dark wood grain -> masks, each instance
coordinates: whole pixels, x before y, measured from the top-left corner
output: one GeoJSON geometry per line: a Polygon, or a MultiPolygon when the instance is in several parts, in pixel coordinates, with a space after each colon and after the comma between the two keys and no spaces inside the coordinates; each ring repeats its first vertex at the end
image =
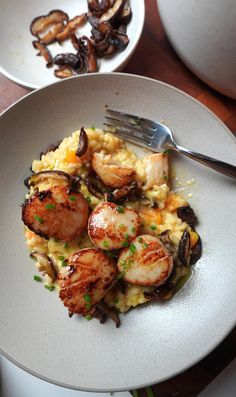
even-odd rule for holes
{"type": "MultiPolygon", "coordinates": [[[[208,107],[234,132],[236,132],[236,101],[226,97],[218,93],[199,80],[181,61],[172,48],[168,41],[162,26],[158,12],[155,0],[146,0],[146,13],[145,24],[142,37],[134,55],[125,69],[124,72],[146,76],[166,82],[186,92],[203,103],[208,107]]],[[[153,387],[156,397],[194,397],[235,357],[236,347],[236,329],[230,333],[230,335],[212,353],[199,363],[181,374],[165,382],[163,382],[153,387]]],[[[30,90],[19,86],[6,78],[0,74],[0,111],[2,111],[24,95],[31,91],[30,90]]],[[[146,390],[141,390],[139,393],[141,397],[146,397],[146,390]]]]}

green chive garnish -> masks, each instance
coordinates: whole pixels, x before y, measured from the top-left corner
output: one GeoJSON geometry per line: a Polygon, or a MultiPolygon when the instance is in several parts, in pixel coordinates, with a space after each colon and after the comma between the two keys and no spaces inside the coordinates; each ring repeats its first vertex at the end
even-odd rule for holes
{"type": "Polygon", "coordinates": [[[95,130],[95,127],[93,126],[91,126],[90,129],[95,130]]]}
{"type": "Polygon", "coordinates": [[[136,232],[136,228],[134,227],[132,227],[131,230],[132,233],[135,233],[136,232]]]}
{"type": "Polygon", "coordinates": [[[45,208],[48,210],[57,208],[56,207],[56,205],[54,204],[49,204],[51,203],[47,204],[46,203],[45,208]]]}
{"type": "Polygon", "coordinates": [[[41,282],[42,280],[43,279],[39,276],[38,275],[34,275],[34,280],[38,282],[41,282]]]}
{"type": "Polygon", "coordinates": [[[164,174],[163,179],[166,180],[168,179],[166,174],[165,176],[164,174]]]}
{"type": "Polygon", "coordinates": [[[119,228],[124,229],[125,227],[125,225],[123,224],[119,224],[119,228]]]}
{"type": "Polygon", "coordinates": [[[127,241],[123,241],[122,244],[122,246],[128,248],[129,246],[129,242],[127,241]]]}
{"type": "Polygon", "coordinates": [[[148,248],[148,244],[144,242],[143,245],[143,246],[145,249],[148,248]]]}
{"type": "Polygon", "coordinates": [[[128,239],[129,238],[129,234],[127,233],[124,234],[125,239],[128,239]]]}
{"type": "Polygon", "coordinates": [[[121,206],[117,206],[116,209],[118,213],[124,213],[125,211],[125,209],[121,206]]]}
{"type": "Polygon", "coordinates": [[[67,262],[64,256],[63,257],[62,255],[57,258],[62,262],[62,266],[64,267],[67,266],[67,262]]]}
{"type": "Polygon", "coordinates": [[[156,230],[157,228],[157,226],[153,225],[151,225],[150,228],[152,230],[156,230]]]}
{"type": "Polygon", "coordinates": [[[69,196],[69,200],[73,202],[77,201],[76,200],[76,197],[74,196],[69,196]]]}
{"type": "Polygon", "coordinates": [[[88,203],[91,203],[91,198],[88,196],[85,197],[85,198],[88,203]]]}
{"type": "Polygon", "coordinates": [[[85,315],[85,319],[88,321],[89,321],[93,318],[92,317],[90,314],[86,314],[88,315],[85,315]]]}
{"type": "Polygon", "coordinates": [[[105,240],[103,241],[103,245],[106,249],[107,248],[109,247],[109,243],[105,240]]]}
{"type": "Polygon", "coordinates": [[[85,294],[84,297],[85,302],[86,302],[90,303],[91,301],[91,296],[89,294],[85,294]]]}
{"type": "Polygon", "coordinates": [[[69,248],[69,244],[67,243],[65,243],[64,246],[65,249],[68,249],[69,248]]]}
{"type": "Polygon", "coordinates": [[[45,285],[45,288],[49,290],[49,291],[53,291],[55,288],[55,286],[53,285],[45,285]]]}
{"type": "Polygon", "coordinates": [[[134,253],[136,251],[136,247],[132,242],[129,248],[132,253],[134,253]]]}
{"type": "Polygon", "coordinates": [[[143,238],[142,237],[138,237],[138,242],[143,243],[143,238]]]}
{"type": "Polygon", "coordinates": [[[40,217],[38,215],[34,215],[34,219],[40,223],[41,224],[45,221],[40,217]]]}

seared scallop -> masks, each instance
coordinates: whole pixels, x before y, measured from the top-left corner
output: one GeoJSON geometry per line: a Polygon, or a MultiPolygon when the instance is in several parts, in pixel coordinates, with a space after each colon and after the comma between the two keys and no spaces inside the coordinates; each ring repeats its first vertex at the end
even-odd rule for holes
{"type": "Polygon", "coordinates": [[[168,250],[158,238],[150,235],[142,235],[133,240],[129,248],[124,248],[121,252],[119,257],[117,266],[124,280],[131,284],[143,286],[159,286],[165,283],[173,269],[173,259],[168,250]]]}
{"type": "Polygon", "coordinates": [[[116,163],[112,161],[111,155],[105,155],[102,153],[93,153],[92,165],[93,169],[105,185],[114,188],[121,188],[125,186],[130,184],[135,178],[135,170],[132,168],[123,166],[123,165],[116,163]]]}
{"type": "Polygon", "coordinates": [[[103,298],[107,291],[111,286],[117,275],[117,269],[114,263],[106,254],[99,250],[94,248],[86,248],[70,256],[67,266],[61,268],[58,277],[58,282],[60,290],[59,295],[64,304],[71,313],[75,313],[86,314],[103,298]]]}
{"type": "Polygon", "coordinates": [[[78,238],[85,228],[87,224],[89,208],[87,202],[81,193],[68,193],[68,188],[64,186],[54,186],[47,190],[39,192],[29,198],[23,206],[22,211],[22,219],[27,227],[38,235],[47,238],[53,237],[67,242],[78,238]]]}
{"type": "Polygon", "coordinates": [[[93,211],[90,216],[88,224],[88,233],[91,240],[95,245],[104,250],[119,249],[123,247],[128,246],[130,241],[134,239],[138,234],[140,226],[140,218],[138,213],[134,210],[108,202],[102,202],[93,211]]]}
{"type": "Polygon", "coordinates": [[[168,157],[167,153],[156,153],[144,158],[144,163],[146,174],[147,180],[146,178],[146,183],[144,187],[144,191],[145,190],[151,189],[154,185],[160,185],[168,182],[169,165],[168,164],[168,157]]]}

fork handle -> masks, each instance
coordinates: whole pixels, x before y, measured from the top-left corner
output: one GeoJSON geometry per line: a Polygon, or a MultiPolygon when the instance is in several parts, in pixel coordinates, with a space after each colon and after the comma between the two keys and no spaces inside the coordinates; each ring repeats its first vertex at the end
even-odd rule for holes
{"type": "Polygon", "coordinates": [[[176,146],[176,150],[190,158],[199,162],[219,172],[228,176],[236,179],[236,166],[230,164],[199,153],[190,150],[180,146],[176,146]]]}

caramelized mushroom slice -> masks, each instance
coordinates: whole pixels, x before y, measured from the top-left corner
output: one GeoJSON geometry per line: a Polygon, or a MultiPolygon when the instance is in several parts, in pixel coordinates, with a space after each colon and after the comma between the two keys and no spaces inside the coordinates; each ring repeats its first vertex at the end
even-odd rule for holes
{"type": "Polygon", "coordinates": [[[197,222],[197,218],[195,214],[193,209],[188,205],[189,206],[182,206],[177,208],[177,215],[182,221],[187,223],[189,226],[193,227],[197,222]]]}
{"type": "Polygon", "coordinates": [[[74,73],[73,72],[72,68],[68,66],[61,66],[60,68],[55,70],[54,73],[55,76],[62,79],[65,78],[72,77],[74,73]]]}
{"type": "Polygon", "coordinates": [[[32,21],[30,28],[32,35],[36,36],[42,43],[47,44],[51,43],[55,41],[56,37],[59,33],[63,31],[65,26],[64,23],[68,22],[69,18],[67,14],[60,10],[52,10],[49,14],[37,17],[32,21]]]}
{"type": "Polygon", "coordinates": [[[88,148],[88,137],[86,131],[85,132],[84,127],[82,127],[80,131],[79,144],[79,146],[76,152],[76,156],[81,157],[85,154],[88,148]]]}
{"type": "Polygon", "coordinates": [[[187,229],[186,229],[183,234],[180,241],[178,251],[178,256],[180,260],[183,265],[187,266],[189,265],[190,251],[190,235],[187,229]]]}
{"type": "Polygon", "coordinates": [[[47,255],[42,252],[38,251],[32,251],[30,255],[31,258],[36,259],[39,264],[39,271],[41,271],[45,273],[51,278],[53,282],[56,281],[58,272],[54,265],[52,260],[47,255]]]}
{"type": "Polygon", "coordinates": [[[32,34],[33,35],[37,37],[39,33],[41,33],[50,25],[57,23],[68,22],[69,18],[67,14],[64,12],[60,10],[52,10],[49,14],[40,16],[33,19],[30,26],[30,30],[32,34]]]}
{"type": "Polygon", "coordinates": [[[70,38],[71,33],[74,33],[76,29],[83,25],[84,25],[87,20],[87,13],[86,13],[76,16],[70,20],[68,22],[63,31],[56,36],[56,39],[60,42],[61,42],[69,38],[70,38]]]}
{"type": "Polygon", "coordinates": [[[42,171],[31,175],[24,180],[24,183],[27,187],[34,186],[46,179],[50,178],[59,180],[63,180],[69,183],[70,182],[72,177],[64,171],[56,170],[51,171],[47,170],[46,171],[42,171]]]}
{"type": "Polygon", "coordinates": [[[38,37],[41,42],[45,44],[50,44],[56,41],[56,37],[59,33],[63,31],[64,27],[64,24],[59,22],[60,23],[56,23],[50,27],[50,29],[46,32],[48,33],[43,34],[39,34],[38,37]]]}
{"type": "Polygon", "coordinates": [[[112,21],[113,20],[118,16],[122,9],[126,1],[127,0],[116,0],[113,6],[106,11],[100,18],[100,22],[108,21],[112,21]]]}
{"type": "Polygon", "coordinates": [[[108,317],[113,321],[115,322],[117,329],[120,325],[120,321],[118,313],[113,308],[109,307],[102,301],[98,303],[96,307],[97,311],[102,313],[108,317]]]}
{"type": "Polygon", "coordinates": [[[86,57],[87,73],[91,73],[96,72],[98,67],[97,64],[97,58],[92,43],[88,37],[82,35],[81,40],[83,43],[84,48],[86,52],[86,57]]]}
{"type": "Polygon", "coordinates": [[[32,43],[34,48],[39,50],[39,53],[36,55],[41,55],[45,59],[47,68],[48,67],[51,67],[53,65],[53,61],[52,56],[50,52],[46,46],[38,41],[33,41],[32,43]]]}
{"type": "Polygon", "coordinates": [[[109,0],[88,0],[88,8],[89,10],[94,16],[99,17],[110,7],[109,0]]]}

